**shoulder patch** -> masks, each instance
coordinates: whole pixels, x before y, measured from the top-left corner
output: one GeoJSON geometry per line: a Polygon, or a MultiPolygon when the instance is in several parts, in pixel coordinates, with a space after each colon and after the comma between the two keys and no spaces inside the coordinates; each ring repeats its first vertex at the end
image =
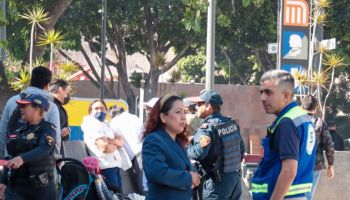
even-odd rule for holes
{"type": "Polygon", "coordinates": [[[203,123],[200,127],[200,128],[205,129],[209,126],[208,125],[207,123],[203,123]]]}
{"type": "Polygon", "coordinates": [[[53,137],[51,136],[46,136],[46,140],[48,145],[51,146],[53,145],[55,141],[53,137]]]}
{"type": "Polygon", "coordinates": [[[201,147],[203,148],[207,146],[209,143],[210,145],[211,139],[210,137],[205,135],[201,135],[200,139],[200,143],[199,141],[201,147]]]}

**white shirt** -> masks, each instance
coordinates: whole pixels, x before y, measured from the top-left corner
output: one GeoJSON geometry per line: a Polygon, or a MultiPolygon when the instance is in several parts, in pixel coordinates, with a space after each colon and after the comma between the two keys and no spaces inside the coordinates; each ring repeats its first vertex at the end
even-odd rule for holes
{"type": "Polygon", "coordinates": [[[96,144],[96,139],[103,137],[114,138],[117,136],[105,123],[101,122],[95,118],[90,116],[85,116],[82,123],[81,127],[84,133],[84,142],[86,143],[89,152],[91,156],[94,156],[99,159],[100,163],[100,168],[103,169],[118,167],[124,170],[126,170],[130,168],[132,164],[125,151],[124,147],[119,148],[111,153],[105,153],[100,150],[96,144]]]}
{"type": "Polygon", "coordinates": [[[126,142],[127,142],[131,149],[134,155],[137,155],[141,153],[142,147],[142,139],[143,127],[143,123],[141,119],[135,115],[131,114],[127,112],[123,112],[123,113],[113,118],[111,122],[110,121],[110,126],[113,132],[115,132],[123,136],[126,142]]]}

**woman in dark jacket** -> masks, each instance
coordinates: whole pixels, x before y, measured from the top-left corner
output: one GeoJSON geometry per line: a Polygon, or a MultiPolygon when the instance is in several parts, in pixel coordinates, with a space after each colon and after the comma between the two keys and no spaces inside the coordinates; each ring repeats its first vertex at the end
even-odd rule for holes
{"type": "Polygon", "coordinates": [[[149,193],[146,199],[157,200],[169,200],[176,199],[187,200],[191,199],[192,193],[192,188],[199,185],[200,181],[200,177],[197,173],[191,172],[191,165],[184,146],[187,142],[187,139],[184,133],[186,128],[185,107],[183,102],[180,97],[174,95],[168,94],[159,99],[151,111],[150,116],[146,124],[146,129],[144,135],[145,139],[143,144],[142,153],[143,162],[145,174],[148,182],[149,193]]]}

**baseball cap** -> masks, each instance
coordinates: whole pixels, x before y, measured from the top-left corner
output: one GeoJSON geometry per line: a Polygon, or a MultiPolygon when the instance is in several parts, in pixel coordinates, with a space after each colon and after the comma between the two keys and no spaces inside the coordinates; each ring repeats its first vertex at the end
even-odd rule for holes
{"type": "Polygon", "coordinates": [[[195,102],[190,99],[191,97],[187,98],[184,98],[183,100],[185,107],[189,107],[197,104],[195,103],[197,102],[195,102]]]}
{"type": "Polygon", "coordinates": [[[160,98],[154,97],[152,98],[147,102],[146,102],[142,105],[147,106],[153,108],[155,104],[159,99],[160,98]]]}
{"type": "Polygon", "coordinates": [[[202,90],[200,93],[200,95],[195,97],[190,97],[189,99],[194,102],[204,102],[216,105],[222,105],[223,103],[222,96],[221,98],[220,94],[213,90],[202,90]]]}
{"type": "Polygon", "coordinates": [[[24,96],[22,99],[16,100],[17,104],[22,105],[34,104],[38,106],[46,111],[49,109],[49,103],[43,96],[35,94],[31,94],[24,96]]]}

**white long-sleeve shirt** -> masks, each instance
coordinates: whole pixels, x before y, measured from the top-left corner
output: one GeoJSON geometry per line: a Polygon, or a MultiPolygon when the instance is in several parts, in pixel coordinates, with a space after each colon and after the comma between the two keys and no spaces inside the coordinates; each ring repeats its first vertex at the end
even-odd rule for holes
{"type": "Polygon", "coordinates": [[[126,153],[125,149],[122,147],[118,149],[111,153],[105,153],[100,150],[96,144],[96,140],[102,137],[115,138],[116,135],[113,132],[105,123],[101,122],[93,117],[89,116],[85,116],[82,123],[81,127],[84,133],[84,142],[86,143],[89,152],[91,156],[94,156],[99,159],[100,163],[100,168],[105,169],[117,167],[126,170],[130,168],[132,164],[126,153]]]}

